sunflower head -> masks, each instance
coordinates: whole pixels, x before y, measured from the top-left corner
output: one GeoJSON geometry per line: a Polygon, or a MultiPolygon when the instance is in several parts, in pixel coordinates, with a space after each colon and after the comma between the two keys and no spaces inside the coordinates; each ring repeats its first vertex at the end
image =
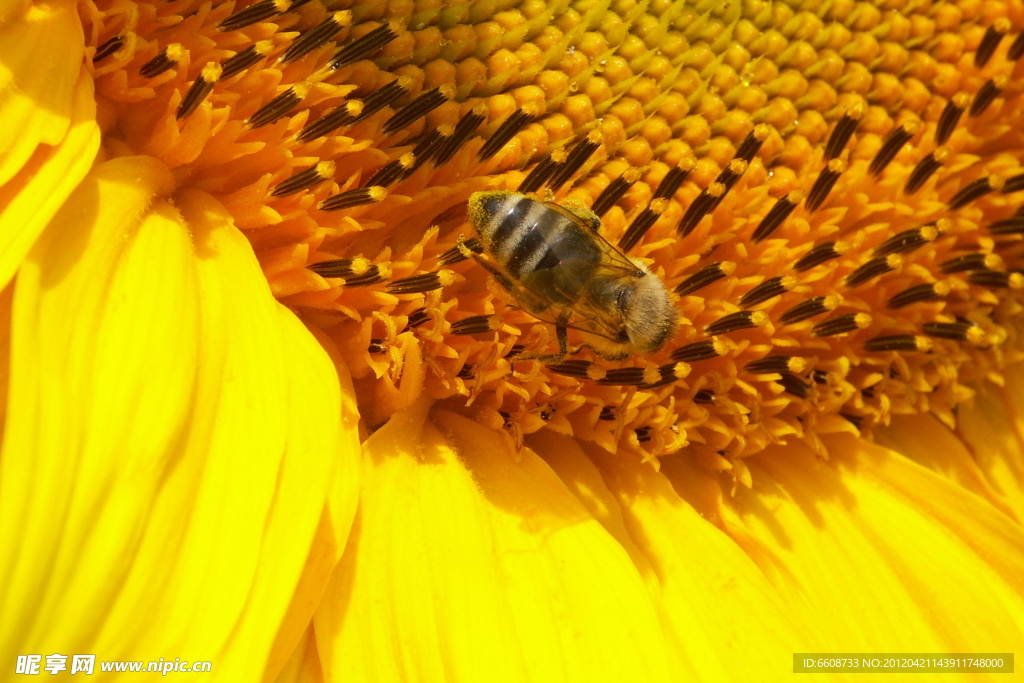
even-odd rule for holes
{"type": "MultiPolygon", "coordinates": [[[[91,1],[82,4],[107,156],[145,153],[163,162],[179,184],[214,194],[250,240],[276,297],[325,334],[352,372],[370,429],[424,394],[515,438],[546,428],[651,460],[689,445],[701,462],[746,478],[742,457],[787,439],[802,439],[822,454],[818,433],[867,430],[899,413],[932,411],[947,420],[971,380],[998,380],[1001,366],[1019,357],[1023,177],[1020,92],[1024,15],[1010,3],[945,3],[884,7],[869,3],[675,2],[440,4],[263,0],[253,3],[91,1]],[[678,321],[666,342],[613,362],[585,347],[555,362],[556,330],[502,288],[470,252],[483,250],[465,206],[472,193],[498,190],[537,194],[562,206],[581,205],[600,218],[600,236],[671,289],[678,321]]],[[[585,340],[570,330],[570,349],[585,340]]]]}

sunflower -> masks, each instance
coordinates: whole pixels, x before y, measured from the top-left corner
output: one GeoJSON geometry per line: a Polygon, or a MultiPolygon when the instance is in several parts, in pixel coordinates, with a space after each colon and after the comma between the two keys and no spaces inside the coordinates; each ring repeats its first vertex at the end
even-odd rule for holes
{"type": "Polygon", "coordinates": [[[0,456],[0,648],[4,668],[33,654],[42,667],[76,654],[112,661],[211,662],[214,679],[233,681],[778,680],[792,673],[795,653],[1010,653],[1024,646],[1024,135],[1024,6],[1009,0],[868,3],[851,1],[381,2],[373,0],[12,0],[0,8],[0,307],[3,447],[0,456]],[[602,236],[670,287],[680,325],[663,349],[608,361],[571,332],[572,354],[552,359],[556,331],[490,278],[464,206],[472,193],[504,189],[595,212],[602,236]]]}

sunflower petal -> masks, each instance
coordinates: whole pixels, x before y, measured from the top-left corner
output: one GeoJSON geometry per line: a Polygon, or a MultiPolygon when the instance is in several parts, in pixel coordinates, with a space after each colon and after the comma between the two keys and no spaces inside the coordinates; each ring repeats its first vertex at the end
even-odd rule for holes
{"type": "Polygon", "coordinates": [[[75,2],[58,1],[50,3],[22,3],[20,9],[20,16],[16,15],[0,26],[0,118],[6,131],[18,131],[17,135],[0,135],[0,186],[8,182],[31,158],[40,144],[55,146],[65,137],[73,116],[76,83],[79,79],[84,45],[84,35],[75,2]]]}
{"type": "Polygon", "coordinates": [[[437,411],[428,422],[428,403],[422,402],[396,415],[364,444],[366,471],[357,522],[343,558],[315,618],[319,654],[328,680],[520,681],[525,680],[669,680],[672,674],[658,617],[643,580],[626,553],[531,450],[525,448],[517,458],[499,435],[455,414],[437,411]]]}
{"type": "Polygon", "coordinates": [[[0,605],[6,617],[0,625],[0,649],[8,656],[20,652],[98,652],[103,658],[211,660],[224,675],[238,680],[259,678],[310,551],[337,459],[357,454],[342,451],[339,389],[331,362],[294,316],[274,301],[248,245],[218,203],[194,191],[175,198],[180,211],[164,200],[174,185],[170,173],[156,160],[133,156],[99,165],[48,226],[18,275],[13,310],[11,395],[0,473],[0,605]]]}
{"type": "MultiPolygon", "coordinates": [[[[1024,519],[1020,507],[1015,511],[1008,500],[990,480],[1005,472],[1006,454],[983,450],[990,438],[983,434],[977,435],[976,444],[982,448],[973,455],[968,443],[933,415],[927,414],[893,416],[890,425],[875,430],[875,439],[878,444],[901,454],[963,488],[987,499],[994,507],[1019,520],[1024,519]],[[981,466],[983,460],[990,471],[986,473],[981,466]]],[[[966,421],[973,425],[986,418],[971,414],[978,412],[977,402],[969,402],[960,406],[957,411],[961,432],[966,421]]]]}
{"type": "Polygon", "coordinates": [[[816,640],[801,632],[801,626],[753,561],[729,537],[703,517],[673,489],[670,478],[649,465],[627,459],[594,446],[575,447],[569,439],[559,439],[543,452],[572,490],[585,491],[590,497],[604,489],[604,507],[615,509],[614,517],[621,516],[632,543],[640,550],[657,580],[651,588],[659,603],[666,632],[671,634],[672,647],[687,668],[687,679],[702,680],[745,681],[781,677],[788,673],[789,660],[779,657],[779,653],[799,651],[799,647],[816,640]],[[591,469],[601,473],[597,484],[587,471],[591,469]]]}
{"type": "Polygon", "coordinates": [[[1019,650],[1024,641],[1024,534],[1020,526],[975,495],[894,452],[849,435],[826,436],[831,460],[820,461],[802,444],[774,447],[750,460],[754,488],[741,490],[721,508],[727,529],[763,569],[802,620],[826,634],[830,646],[821,652],[1006,652],[1019,650]]]}
{"type": "Polygon", "coordinates": [[[93,81],[83,67],[74,89],[74,97],[70,125],[64,138],[54,145],[41,144],[9,183],[0,184],[0,286],[6,286],[40,233],[91,167],[100,143],[100,132],[95,120],[96,108],[93,92],[93,81]]]}
{"type": "Polygon", "coordinates": [[[1019,364],[1004,371],[1005,386],[999,387],[989,384],[980,387],[972,400],[959,407],[957,414],[957,426],[959,434],[970,448],[973,458],[995,495],[999,504],[1006,506],[1018,523],[1024,523],[1024,393],[1024,365],[1019,364]]]}

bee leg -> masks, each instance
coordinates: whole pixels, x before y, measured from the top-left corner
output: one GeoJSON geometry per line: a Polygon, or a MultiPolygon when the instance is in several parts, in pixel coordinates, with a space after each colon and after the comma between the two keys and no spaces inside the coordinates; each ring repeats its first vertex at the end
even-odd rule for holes
{"type": "Polygon", "coordinates": [[[478,254],[470,249],[465,243],[465,236],[460,234],[456,246],[462,255],[473,260],[488,271],[502,287],[510,293],[514,294],[514,285],[510,278],[489,263],[478,254]]]}

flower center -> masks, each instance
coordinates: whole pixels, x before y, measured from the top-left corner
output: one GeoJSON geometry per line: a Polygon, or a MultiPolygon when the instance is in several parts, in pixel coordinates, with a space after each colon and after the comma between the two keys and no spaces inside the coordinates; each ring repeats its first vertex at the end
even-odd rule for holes
{"type": "MultiPolygon", "coordinates": [[[[800,437],[818,449],[817,433],[883,424],[893,412],[932,411],[951,421],[951,407],[969,393],[961,383],[998,376],[999,367],[1018,356],[1023,212],[1021,69],[1024,18],[1001,3],[933,3],[883,11],[868,2],[593,2],[469,4],[356,2],[332,12],[317,0],[264,0],[251,4],[88,0],[82,5],[109,154],[144,153],[164,161],[180,180],[217,196],[249,238],[275,295],[334,341],[352,372],[371,429],[425,392],[517,437],[546,427],[651,459],[689,444],[713,466],[727,468],[771,442],[800,437]],[[456,242],[476,235],[463,210],[470,193],[499,188],[592,206],[606,241],[643,263],[675,293],[680,329],[661,350],[608,362],[585,348],[556,362],[516,357],[556,352],[555,328],[524,311],[456,242]]],[[[570,348],[586,340],[570,333],[570,348]]]]}

